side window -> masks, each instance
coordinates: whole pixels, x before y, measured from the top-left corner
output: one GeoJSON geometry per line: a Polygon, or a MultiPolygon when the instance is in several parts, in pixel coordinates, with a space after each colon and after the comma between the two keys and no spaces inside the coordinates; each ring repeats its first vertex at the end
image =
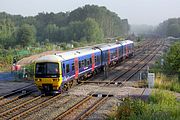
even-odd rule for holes
{"type": "Polygon", "coordinates": [[[82,60],[81,65],[82,63],[82,67],[84,67],[84,60],[82,60]]]}
{"type": "Polygon", "coordinates": [[[114,55],[114,57],[117,57],[117,53],[116,55],[117,51],[118,50],[115,50],[114,55]]]}
{"type": "Polygon", "coordinates": [[[97,56],[97,62],[100,62],[100,56],[97,56]]]}
{"type": "Polygon", "coordinates": [[[87,66],[87,60],[85,58],[84,62],[84,66],[87,66]]]}
{"type": "Polygon", "coordinates": [[[72,71],[74,71],[75,70],[74,63],[72,63],[72,71]]]}
{"type": "Polygon", "coordinates": [[[119,56],[121,56],[121,49],[119,49],[119,56]]]}
{"type": "Polygon", "coordinates": [[[91,65],[90,64],[90,60],[88,58],[87,62],[87,66],[91,65]]]}
{"type": "Polygon", "coordinates": [[[90,64],[92,64],[92,58],[90,58],[90,64]]]}
{"type": "Polygon", "coordinates": [[[81,61],[79,61],[79,68],[81,68],[81,61]]]}
{"type": "Polygon", "coordinates": [[[111,60],[113,57],[113,52],[110,52],[111,60]]]}
{"type": "Polygon", "coordinates": [[[109,60],[108,59],[108,53],[106,52],[105,51],[104,56],[105,61],[109,60]]]}
{"type": "Polygon", "coordinates": [[[70,72],[69,65],[70,64],[66,64],[66,73],[69,73],[70,72]]]}

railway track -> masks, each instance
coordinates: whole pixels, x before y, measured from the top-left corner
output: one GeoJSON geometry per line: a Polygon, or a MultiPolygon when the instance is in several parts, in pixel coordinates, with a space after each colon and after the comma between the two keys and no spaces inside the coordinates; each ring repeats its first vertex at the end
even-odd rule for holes
{"type": "Polygon", "coordinates": [[[17,113],[21,111],[19,110],[24,107],[25,109],[25,106],[33,102],[34,101],[35,101],[41,98],[41,96],[37,96],[39,97],[36,97],[25,102],[23,102],[23,103],[13,107],[7,110],[0,113],[0,118],[7,119],[9,119],[13,117],[15,115],[20,113],[17,113]]]}
{"type": "Polygon", "coordinates": [[[129,80],[142,69],[152,60],[163,46],[163,42],[161,45],[156,48],[148,54],[143,58],[136,64],[121,75],[119,76],[118,76],[111,81],[121,81],[121,85],[125,83],[127,83],[125,82],[129,80]]]}
{"type": "MultiPolygon", "coordinates": [[[[152,41],[147,41],[142,44],[144,45],[141,45],[141,47],[135,49],[135,50],[134,54],[133,59],[138,59],[141,54],[142,56],[144,52],[149,51],[147,50],[151,48],[149,47],[151,47],[157,42],[154,40],[152,41]]],[[[110,71],[115,70],[113,69],[117,68],[117,66],[120,66],[118,64],[116,65],[109,70],[110,71]]],[[[129,59],[125,59],[124,61],[123,59],[123,62],[120,63],[123,64],[127,62],[128,60],[129,62],[129,59]]]]}
{"type": "Polygon", "coordinates": [[[44,95],[40,95],[42,96],[38,96],[34,98],[27,100],[27,101],[20,104],[16,106],[5,111],[0,113],[0,118],[5,119],[18,119],[25,116],[34,110],[40,107],[46,106],[45,105],[46,103],[51,101],[57,98],[58,97],[60,96],[50,97],[44,97],[44,95]]]}
{"type": "Polygon", "coordinates": [[[144,67],[152,60],[158,51],[160,49],[157,49],[150,54],[154,54],[152,55],[148,55],[143,58],[137,63],[132,67],[125,72],[123,73],[119,76],[115,77],[112,81],[116,81],[118,80],[122,81],[121,85],[122,84],[129,80],[130,79],[144,67]],[[127,77],[124,77],[125,76],[127,77]]]}
{"type": "Polygon", "coordinates": [[[7,98],[19,93],[23,93],[21,92],[25,91],[30,88],[34,86],[35,85],[31,84],[24,87],[20,88],[19,88],[8,93],[0,97],[0,102],[7,98]]]}
{"type": "Polygon", "coordinates": [[[24,102],[29,99],[32,99],[32,96],[29,96],[33,93],[37,91],[38,90],[32,89],[34,85],[33,84],[29,84],[31,85],[28,85],[24,87],[14,90],[8,93],[1,97],[0,104],[0,113],[2,113],[7,110],[19,105],[20,104],[23,102],[24,102]]]}
{"type": "Polygon", "coordinates": [[[90,95],[86,97],[80,101],[76,104],[71,107],[66,111],[59,115],[55,118],[53,119],[56,120],[65,120],[69,119],[74,120],[81,120],[87,117],[91,114],[102,104],[108,99],[108,95],[107,95],[103,97],[99,97],[101,98],[94,97],[91,95],[90,95]]]}
{"type": "Polygon", "coordinates": [[[1,112],[3,108],[9,105],[10,104],[15,103],[16,105],[15,101],[16,102],[22,98],[23,98],[30,95],[32,93],[36,91],[32,90],[30,91],[29,91],[25,93],[23,93],[13,98],[9,99],[7,99],[7,100],[0,103],[0,109],[1,107],[0,112],[1,112]]]}

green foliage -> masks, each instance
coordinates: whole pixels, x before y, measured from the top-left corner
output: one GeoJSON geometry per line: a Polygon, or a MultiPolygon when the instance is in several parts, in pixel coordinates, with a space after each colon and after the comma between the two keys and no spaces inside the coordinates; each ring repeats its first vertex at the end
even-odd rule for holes
{"type": "Polygon", "coordinates": [[[151,104],[154,103],[152,104],[157,104],[168,105],[172,106],[176,105],[177,101],[176,103],[176,98],[171,92],[159,90],[154,90],[151,94],[150,98],[149,96],[149,101],[147,101],[151,104]]]}
{"type": "Polygon", "coordinates": [[[34,68],[35,64],[33,63],[29,65],[27,65],[25,66],[26,70],[26,75],[27,73],[28,78],[32,80],[33,78],[34,68]]]}
{"type": "Polygon", "coordinates": [[[59,42],[63,42],[71,40],[72,41],[88,41],[90,43],[100,41],[104,40],[103,39],[103,33],[98,24],[94,19],[88,18],[83,22],[77,21],[70,22],[68,26],[66,27],[64,27],[60,28],[59,33],[60,34],[59,38],[59,42]],[[65,41],[62,41],[63,40],[65,41]]]}
{"type": "Polygon", "coordinates": [[[129,119],[130,115],[131,116],[137,115],[138,116],[142,114],[144,110],[145,112],[147,109],[146,104],[144,103],[140,100],[133,100],[129,98],[127,98],[123,101],[123,105],[122,103],[121,107],[118,107],[116,116],[118,119],[125,120],[129,119]]]}
{"type": "Polygon", "coordinates": [[[36,31],[34,26],[28,25],[29,24],[25,24],[23,25],[18,29],[17,34],[17,44],[19,44],[23,46],[23,47],[28,46],[34,43],[35,41],[35,31],[36,31]]]}
{"type": "Polygon", "coordinates": [[[13,51],[12,50],[8,50],[0,49],[0,71],[6,71],[10,70],[12,64],[13,56],[13,51]]]}
{"type": "Polygon", "coordinates": [[[157,76],[155,80],[155,88],[163,89],[172,91],[179,92],[180,94],[180,82],[178,80],[178,76],[173,75],[169,76],[165,75],[161,73],[161,75],[157,73],[156,76],[157,76]]]}
{"type": "Polygon", "coordinates": [[[49,40],[49,42],[54,42],[58,40],[58,36],[59,28],[56,24],[49,24],[45,27],[44,34],[44,38],[49,40]]]}
{"type": "Polygon", "coordinates": [[[180,42],[178,42],[174,43],[170,48],[169,51],[165,53],[162,57],[162,58],[156,61],[156,62],[153,67],[153,68],[150,69],[151,73],[152,72],[158,73],[161,72],[168,75],[180,75],[180,53],[179,55],[180,51],[180,42]],[[162,59],[164,59],[163,65],[161,65],[161,59],[162,59]]]}
{"type": "Polygon", "coordinates": [[[84,21],[88,18],[93,18],[99,25],[101,29],[102,27],[103,32],[105,37],[112,37],[121,35],[126,34],[128,33],[129,27],[127,19],[122,19],[122,20],[118,17],[116,13],[110,11],[104,7],[99,7],[95,5],[85,5],[84,7],[80,7],[77,9],[76,9],[70,13],[68,18],[70,22],[71,21],[84,21]]]}
{"type": "Polygon", "coordinates": [[[164,58],[165,62],[163,67],[166,72],[171,73],[175,73],[179,72],[180,74],[180,61],[179,63],[180,59],[180,53],[179,55],[180,51],[180,42],[177,42],[171,46],[169,52],[168,50],[167,54],[165,54],[164,58]]]}
{"type": "Polygon", "coordinates": [[[156,91],[153,91],[149,98],[147,102],[141,101],[142,100],[125,99],[125,100],[121,106],[119,106],[117,110],[115,115],[109,117],[108,119],[111,120],[175,120],[180,118],[180,102],[176,101],[176,99],[174,95],[170,92],[166,91],[154,90],[156,91]]]}
{"type": "Polygon", "coordinates": [[[1,43],[2,47],[7,48],[10,46],[12,46],[15,42],[13,36],[14,38],[15,31],[15,27],[13,22],[9,19],[3,18],[5,19],[0,19],[0,45],[1,43]]]}
{"type": "Polygon", "coordinates": [[[83,30],[84,36],[87,41],[90,42],[98,42],[98,41],[102,42],[104,36],[103,35],[102,28],[101,30],[98,24],[95,20],[96,19],[88,18],[84,21],[83,25],[84,23],[83,30]]]}

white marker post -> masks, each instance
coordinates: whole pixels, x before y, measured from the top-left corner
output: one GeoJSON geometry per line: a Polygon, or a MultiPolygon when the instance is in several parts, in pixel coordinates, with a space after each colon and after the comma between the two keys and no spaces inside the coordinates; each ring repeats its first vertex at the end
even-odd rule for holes
{"type": "Polygon", "coordinates": [[[156,73],[148,73],[148,86],[149,88],[153,88],[154,86],[155,74],[156,73]]]}

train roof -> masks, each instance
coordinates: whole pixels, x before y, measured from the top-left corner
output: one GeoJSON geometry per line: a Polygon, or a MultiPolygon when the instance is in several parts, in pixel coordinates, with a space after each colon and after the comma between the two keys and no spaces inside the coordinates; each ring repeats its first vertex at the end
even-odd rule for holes
{"type": "Polygon", "coordinates": [[[121,44],[111,43],[104,45],[99,45],[94,47],[97,48],[98,48],[102,50],[106,50],[118,47],[123,46],[121,44]]]}
{"type": "Polygon", "coordinates": [[[61,53],[60,53],[53,55],[48,55],[41,57],[36,60],[36,62],[56,62],[72,59],[76,57],[78,57],[94,53],[101,52],[100,49],[102,50],[106,50],[122,46],[128,44],[133,43],[133,41],[129,40],[124,40],[126,41],[121,41],[117,43],[102,44],[93,46],[91,47],[83,48],[76,50],[69,51],[61,53]]]}
{"type": "Polygon", "coordinates": [[[47,56],[43,56],[37,59],[35,62],[39,63],[44,62],[59,62],[61,58],[59,56],[55,55],[45,55],[47,56]]]}
{"type": "Polygon", "coordinates": [[[125,40],[129,43],[135,43],[131,40],[125,40]]]}
{"type": "Polygon", "coordinates": [[[71,51],[66,52],[57,54],[55,54],[61,58],[61,61],[72,59],[76,57],[78,57],[90,54],[100,52],[100,50],[99,49],[85,48],[83,49],[82,49],[71,51]]]}
{"type": "Polygon", "coordinates": [[[43,56],[37,59],[36,62],[57,62],[67,60],[72,59],[76,57],[80,57],[81,56],[90,54],[100,52],[100,50],[98,49],[86,48],[86,49],[84,48],[82,49],[70,51],[65,52],[52,55],[49,55],[43,56]]]}

